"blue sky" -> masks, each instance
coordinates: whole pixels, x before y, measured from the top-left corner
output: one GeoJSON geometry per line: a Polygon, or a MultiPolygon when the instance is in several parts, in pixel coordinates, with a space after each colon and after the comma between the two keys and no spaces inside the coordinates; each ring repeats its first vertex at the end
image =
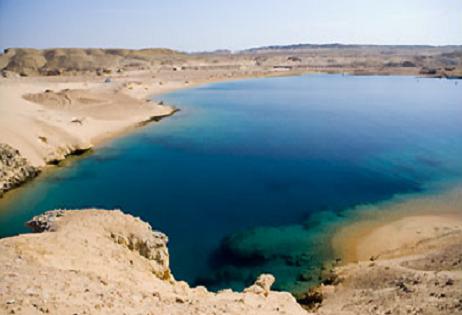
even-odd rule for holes
{"type": "Polygon", "coordinates": [[[273,44],[313,43],[329,43],[334,42],[351,43],[394,44],[462,44],[462,0],[456,0],[300,0],[101,0],[0,0],[0,48],[15,47],[47,48],[52,47],[124,47],[128,48],[167,47],[187,51],[222,49],[240,49],[273,44]]]}

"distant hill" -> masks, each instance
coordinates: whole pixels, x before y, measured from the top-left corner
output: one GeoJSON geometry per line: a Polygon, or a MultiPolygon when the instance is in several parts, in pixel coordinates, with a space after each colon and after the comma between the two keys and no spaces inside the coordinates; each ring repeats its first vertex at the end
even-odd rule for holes
{"type": "Polygon", "coordinates": [[[275,45],[258,47],[242,50],[241,53],[260,53],[273,52],[296,51],[300,51],[318,49],[385,49],[396,49],[400,50],[419,49],[445,48],[450,49],[462,49],[462,45],[449,45],[443,46],[421,45],[377,45],[369,44],[365,45],[355,44],[327,43],[329,44],[302,44],[280,45],[275,45]]]}
{"type": "Polygon", "coordinates": [[[332,73],[342,73],[347,72],[359,74],[371,73],[394,74],[415,74],[444,77],[460,77],[462,73],[462,46],[398,45],[359,45],[332,43],[330,44],[311,44],[277,45],[254,48],[236,52],[221,50],[207,52],[185,53],[169,49],[153,48],[136,50],[126,49],[105,49],[57,48],[44,50],[21,48],[6,49],[0,56],[0,69],[2,77],[49,75],[65,75],[86,74],[107,75],[133,70],[148,70],[169,69],[173,71],[225,69],[229,71],[279,71],[296,70],[300,72],[322,71],[332,73]]]}
{"type": "Polygon", "coordinates": [[[18,73],[22,75],[47,75],[60,74],[66,72],[89,72],[96,71],[107,72],[133,68],[140,69],[146,68],[155,64],[168,63],[183,58],[185,54],[171,49],[153,48],[136,50],[124,49],[97,49],[63,48],[47,49],[43,50],[23,48],[6,49],[0,56],[0,69],[18,73]]]}

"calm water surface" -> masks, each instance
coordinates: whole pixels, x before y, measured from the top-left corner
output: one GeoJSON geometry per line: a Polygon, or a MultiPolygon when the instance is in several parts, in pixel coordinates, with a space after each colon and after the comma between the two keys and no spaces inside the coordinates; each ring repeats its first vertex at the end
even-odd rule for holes
{"type": "Polygon", "coordinates": [[[294,290],[316,281],[316,274],[323,262],[333,258],[328,237],[337,224],[347,218],[343,210],[362,204],[370,204],[389,199],[395,195],[429,191],[434,184],[462,179],[462,82],[408,77],[360,77],[333,75],[314,75],[308,76],[250,80],[216,84],[177,92],[161,98],[183,109],[173,117],[139,130],[129,137],[111,142],[84,159],[80,159],[57,172],[52,172],[27,185],[11,197],[0,202],[0,237],[26,231],[23,223],[32,216],[49,209],[94,207],[122,209],[151,223],[153,227],[167,233],[170,239],[171,265],[176,278],[217,288],[227,287],[240,288],[252,281],[260,272],[272,272],[278,277],[277,288],[294,290]]]}

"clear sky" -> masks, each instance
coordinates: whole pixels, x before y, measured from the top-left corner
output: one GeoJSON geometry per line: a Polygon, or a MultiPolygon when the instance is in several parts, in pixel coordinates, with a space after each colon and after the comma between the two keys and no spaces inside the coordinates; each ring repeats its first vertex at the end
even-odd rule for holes
{"type": "Polygon", "coordinates": [[[234,50],[272,44],[324,43],[419,44],[462,44],[462,0],[129,0],[0,0],[0,48],[15,47],[47,48],[52,47],[121,47],[128,48],[165,47],[188,51],[223,49],[234,50]]]}

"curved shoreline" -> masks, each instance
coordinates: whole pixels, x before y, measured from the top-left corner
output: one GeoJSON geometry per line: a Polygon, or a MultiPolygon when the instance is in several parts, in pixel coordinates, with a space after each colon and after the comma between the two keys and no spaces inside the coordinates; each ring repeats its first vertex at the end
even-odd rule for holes
{"type": "MultiPolygon", "coordinates": [[[[155,97],[178,90],[191,88],[205,84],[256,78],[295,76],[318,73],[307,69],[295,69],[284,71],[262,69],[258,70],[237,72],[230,74],[224,69],[211,75],[206,71],[166,71],[161,76],[153,75],[153,71],[135,71],[122,75],[113,75],[110,82],[103,81],[104,77],[92,75],[46,77],[0,78],[0,94],[3,100],[0,106],[0,143],[8,144],[15,149],[40,172],[45,169],[64,160],[69,156],[78,155],[92,149],[105,142],[128,134],[132,131],[149,123],[173,115],[178,109],[168,105],[142,104],[155,97]],[[107,102],[128,102],[143,107],[144,111],[140,117],[132,118],[133,112],[128,110],[116,121],[109,119],[86,119],[82,125],[91,124],[90,128],[84,125],[84,133],[76,127],[81,119],[78,115],[80,110],[75,113],[48,108],[42,104],[25,99],[25,95],[43,94],[50,91],[56,94],[66,91],[73,92],[79,90],[83,96],[97,92],[111,90],[113,94],[107,102]],[[24,130],[17,132],[17,125],[26,125],[33,130],[29,132],[24,130]],[[43,136],[43,130],[48,130],[43,136]]],[[[351,75],[384,75],[379,72],[358,74],[353,71],[347,72],[351,75]]],[[[100,115],[106,113],[110,116],[113,109],[109,105],[100,115]]],[[[415,73],[397,73],[396,75],[415,76],[415,73]]],[[[346,72],[325,72],[339,75],[346,72]]],[[[33,179],[24,178],[23,182],[33,179]]],[[[0,178],[0,192],[2,185],[0,178]]]]}
{"type": "MultiPolygon", "coordinates": [[[[239,73],[231,76],[224,70],[210,77],[206,71],[193,71],[178,77],[175,71],[166,73],[159,77],[153,76],[151,71],[134,71],[126,75],[111,76],[111,83],[106,83],[102,77],[92,75],[68,77],[50,77],[0,78],[0,94],[3,100],[0,106],[0,144],[4,143],[19,151],[21,157],[26,159],[29,165],[37,169],[39,173],[54,165],[58,164],[72,156],[79,155],[93,149],[106,142],[127,135],[136,129],[170,116],[180,109],[162,102],[158,104],[151,102],[152,98],[178,90],[195,87],[200,85],[234,80],[266,77],[300,75],[300,71],[290,71],[279,73],[268,71],[259,71],[248,73],[239,73]],[[113,107],[120,103],[116,110],[121,111],[116,119],[97,119],[83,115],[81,108],[76,111],[68,108],[60,109],[53,108],[55,98],[64,93],[79,93],[78,98],[70,100],[78,103],[79,98],[101,97],[106,106],[98,109],[97,116],[113,115],[113,107]],[[17,130],[17,125],[28,125],[31,130],[17,130]],[[36,102],[29,99],[31,95],[41,99],[36,102]],[[130,105],[133,109],[121,109],[121,105],[130,105]]],[[[34,178],[22,177],[13,188],[18,188],[24,183],[34,178]]],[[[2,189],[2,183],[0,178],[0,197],[13,189],[2,189]]]]}
{"type": "Polygon", "coordinates": [[[419,246],[427,242],[444,236],[448,229],[462,227],[462,186],[459,182],[447,187],[433,191],[426,191],[414,194],[398,196],[390,200],[371,205],[359,206],[346,212],[352,218],[335,231],[331,243],[336,255],[341,257],[344,264],[355,262],[390,258],[419,253],[419,246]]]}
{"type": "MultiPolygon", "coordinates": [[[[346,284],[357,281],[361,276],[355,273],[350,273],[352,269],[358,268],[364,272],[368,272],[369,268],[384,266],[384,268],[396,267],[397,263],[389,259],[401,258],[417,254],[427,255],[436,246],[450,244],[445,233],[439,234],[447,228],[459,230],[462,225],[462,218],[448,214],[452,208],[456,213],[461,210],[460,204],[461,190],[456,190],[454,194],[454,204],[448,202],[446,193],[435,194],[436,200],[428,199],[428,195],[422,194],[411,195],[409,199],[400,199],[387,201],[380,204],[376,204],[359,209],[359,215],[351,220],[352,224],[334,234],[342,244],[334,246],[340,246],[339,252],[343,252],[342,256],[345,263],[360,261],[363,263],[346,265],[337,269],[336,275],[347,279],[346,284]],[[389,247],[390,239],[389,234],[394,236],[393,246],[389,247]],[[382,207],[392,209],[393,214],[386,211],[382,207]],[[421,230],[420,225],[427,226],[427,230],[421,230]],[[366,215],[361,218],[361,212],[366,215]],[[402,214],[399,210],[406,210],[402,214]],[[440,210],[445,213],[436,213],[440,210]],[[426,210],[424,206],[431,207],[426,210]]],[[[102,143],[119,135],[125,134],[137,127],[130,126],[122,131],[106,134],[105,140],[101,139],[102,143]]],[[[323,295],[329,299],[329,290],[344,290],[336,287],[322,286],[321,290],[327,290],[323,295]]],[[[408,258],[399,261],[410,262],[408,258]]],[[[407,288],[409,284],[402,284],[407,288]]],[[[403,266],[398,265],[398,269],[403,266]]]]}

